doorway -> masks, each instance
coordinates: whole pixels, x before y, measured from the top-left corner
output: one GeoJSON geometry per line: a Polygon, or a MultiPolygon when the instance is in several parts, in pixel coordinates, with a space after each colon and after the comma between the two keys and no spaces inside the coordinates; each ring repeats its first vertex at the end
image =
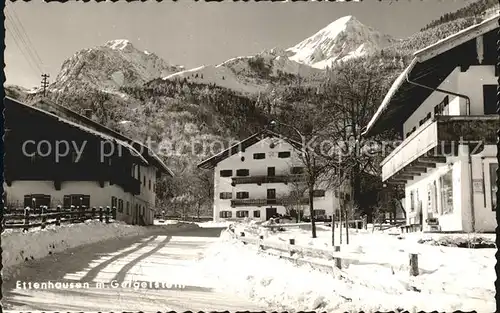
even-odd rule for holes
{"type": "Polygon", "coordinates": [[[275,175],[275,167],[268,167],[267,176],[272,177],[276,176],[275,175]]]}
{"type": "Polygon", "coordinates": [[[272,207],[268,207],[267,209],[266,207],[266,220],[268,220],[274,216],[278,215],[277,214],[277,208],[272,207]]]}

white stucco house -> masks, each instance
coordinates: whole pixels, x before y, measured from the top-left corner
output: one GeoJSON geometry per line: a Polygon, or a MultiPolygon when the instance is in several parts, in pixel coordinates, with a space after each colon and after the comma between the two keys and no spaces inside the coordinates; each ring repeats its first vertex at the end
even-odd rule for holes
{"type": "Polygon", "coordinates": [[[498,71],[496,46],[499,14],[491,18],[457,33],[415,53],[412,62],[396,80],[366,128],[364,135],[370,136],[395,128],[402,134],[403,140],[382,162],[382,179],[385,183],[404,185],[405,191],[404,207],[407,213],[407,224],[418,225],[425,231],[462,232],[494,232],[496,225],[497,189],[496,185],[498,164],[496,154],[497,131],[500,127],[497,105],[498,71]]]}
{"type": "Polygon", "coordinates": [[[156,195],[155,188],[157,178],[164,176],[173,176],[172,172],[150,148],[50,100],[44,99],[31,105],[6,97],[4,101],[6,122],[5,126],[4,185],[4,202],[6,206],[14,208],[47,206],[53,208],[60,205],[64,208],[85,206],[90,207],[116,208],[116,219],[132,224],[153,224],[156,195]]]}
{"type": "MultiPolygon", "coordinates": [[[[245,139],[200,163],[198,167],[202,169],[214,169],[214,202],[213,217],[215,221],[241,219],[248,218],[260,221],[268,220],[278,214],[284,214],[310,216],[309,210],[308,193],[305,184],[304,166],[299,156],[301,144],[285,138],[280,135],[269,130],[264,130],[245,139]]],[[[338,194],[346,195],[339,190],[324,188],[320,182],[314,192],[314,216],[331,217],[335,210],[339,208],[338,194]]]]}

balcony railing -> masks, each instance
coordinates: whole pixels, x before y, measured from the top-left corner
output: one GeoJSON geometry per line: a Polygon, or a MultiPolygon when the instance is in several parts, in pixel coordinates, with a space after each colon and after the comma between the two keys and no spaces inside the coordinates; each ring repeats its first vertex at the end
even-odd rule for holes
{"type": "Polygon", "coordinates": [[[285,183],[300,182],[305,181],[305,175],[301,174],[294,174],[296,175],[291,174],[291,175],[264,176],[260,176],[238,177],[232,177],[232,185],[243,184],[253,184],[274,183],[285,183]]]}
{"type": "MultiPolygon", "coordinates": [[[[407,170],[411,173],[412,169],[407,166],[416,164],[417,168],[424,166],[433,167],[431,162],[419,162],[430,156],[428,155],[432,152],[431,159],[437,162],[446,162],[445,156],[454,155],[458,154],[460,145],[469,145],[473,151],[478,145],[491,144],[496,144],[496,133],[500,127],[500,121],[498,116],[494,115],[484,115],[480,116],[437,116],[433,119],[426,122],[412,134],[408,137],[388,156],[382,162],[382,180],[385,181],[397,174],[401,173],[407,170]]],[[[402,177],[407,177],[404,172],[402,177]]]]}
{"type": "Polygon", "coordinates": [[[252,206],[258,206],[275,205],[279,205],[298,204],[305,205],[309,204],[309,198],[291,199],[279,198],[277,199],[235,199],[231,200],[231,207],[252,206]]]}

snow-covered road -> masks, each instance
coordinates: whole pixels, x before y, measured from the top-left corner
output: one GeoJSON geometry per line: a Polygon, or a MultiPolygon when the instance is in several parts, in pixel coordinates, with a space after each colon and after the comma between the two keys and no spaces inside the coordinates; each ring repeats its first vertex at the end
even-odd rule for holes
{"type": "Polygon", "coordinates": [[[216,291],[215,273],[205,273],[197,262],[206,246],[218,238],[221,229],[209,229],[202,228],[175,232],[153,232],[149,235],[122,239],[113,239],[72,249],[37,260],[25,264],[20,275],[3,283],[3,305],[6,310],[60,310],[83,311],[164,311],[168,310],[183,311],[235,311],[240,310],[261,311],[266,309],[246,299],[216,291]],[[118,286],[124,282],[143,283],[143,286],[118,286]],[[71,285],[58,285],[58,283],[75,283],[71,285]],[[35,283],[41,284],[36,289],[35,283]]]}

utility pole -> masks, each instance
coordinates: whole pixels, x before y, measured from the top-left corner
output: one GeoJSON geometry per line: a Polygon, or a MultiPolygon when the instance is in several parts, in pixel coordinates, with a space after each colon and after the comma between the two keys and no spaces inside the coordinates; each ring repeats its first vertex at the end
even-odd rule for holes
{"type": "Polygon", "coordinates": [[[46,90],[49,85],[48,79],[50,76],[51,75],[45,74],[40,75],[42,76],[42,80],[41,82],[43,90],[43,95],[45,98],[46,94],[46,90]]]}

